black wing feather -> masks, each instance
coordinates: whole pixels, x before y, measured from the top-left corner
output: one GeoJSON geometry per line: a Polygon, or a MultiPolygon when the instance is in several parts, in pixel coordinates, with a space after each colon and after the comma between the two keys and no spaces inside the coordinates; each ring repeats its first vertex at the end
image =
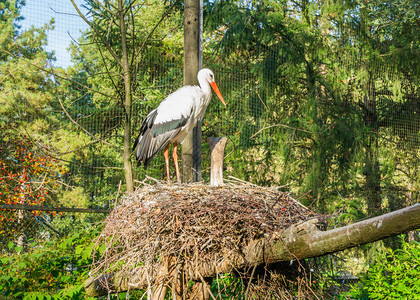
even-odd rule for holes
{"type": "Polygon", "coordinates": [[[132,151],[135,151],[135,156],[138,161],[137,166],[144,164],[144,168],[146,169],[152,159],[159,151],[163,150],[180,131],[182,127],[188,122],[188,118],[184,118],[180,120],[174,120],[160,124],[154,124],[154,121],[157,115],[157,108],[149,113],[147,117],[143,121],[140,129],[140,133],[134,143],[132,151]]]}

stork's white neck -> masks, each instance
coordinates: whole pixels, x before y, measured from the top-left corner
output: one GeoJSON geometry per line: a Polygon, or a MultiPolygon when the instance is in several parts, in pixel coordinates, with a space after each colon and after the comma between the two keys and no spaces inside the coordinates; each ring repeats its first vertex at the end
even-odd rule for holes
{"type": "Polygon", "coordinates": [[[211,96],[211,87],[209,83],[206,78],[198,78],[199,82],[199,85],[203,92],[207,97],[211,96]]]}

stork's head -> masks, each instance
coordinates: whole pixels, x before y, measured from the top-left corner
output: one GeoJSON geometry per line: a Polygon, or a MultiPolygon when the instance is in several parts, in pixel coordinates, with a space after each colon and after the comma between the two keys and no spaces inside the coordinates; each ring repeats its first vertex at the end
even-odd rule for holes
{"type": "Polygon", "coordinates": [[[222,96],[216,83],[215,82],[215,78],[214,74],[210,69],[204,68],[199,71],[197,77],[199,82],[205,81],[209,83],[213,89],[216,94],[222,102],[225,106],[226,104],[222,96]]]}

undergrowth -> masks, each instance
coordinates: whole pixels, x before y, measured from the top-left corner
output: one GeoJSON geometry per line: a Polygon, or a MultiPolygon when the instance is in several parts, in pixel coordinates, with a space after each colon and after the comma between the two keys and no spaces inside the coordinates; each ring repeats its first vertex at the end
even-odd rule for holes
{"type": "Polygon", "coordinates": [[[341,299],[416,299],[420,299],[420,243],[415,241],[409,242],[405,241],[404,235],[401,238],[401,248],[394,250],[387,247],[383,254],[379,255],[375,261],[361,279],[361,281],[348,292],[342,295],[341,299]]]}

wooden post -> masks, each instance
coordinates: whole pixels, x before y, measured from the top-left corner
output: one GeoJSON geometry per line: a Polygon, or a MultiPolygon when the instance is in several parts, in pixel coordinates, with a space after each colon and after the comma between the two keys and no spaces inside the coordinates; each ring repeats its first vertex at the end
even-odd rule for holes
{"type": "MultiPolygon", "coordinates": [[[[185,0],[184,3],[184,85],[197,85],[197,74],[200,68],[201,57],[200,44],[201,36],[200,25],[201,21],[200,12],[200,0],[185,0]]],[[[184,140],[182,147],[182,181],[185,182],[201,181],[201,122],[198,122],[196,127],[189,134],[184,140]]]]}
{"type": "Polygon", "coordinates": [[[208,137],[208,143],[211,149],[211,156],[210,185],[214,186],[218,186],[223,184],[223,166],[224,154],[227,138],[225,137],[208,137]]]}

